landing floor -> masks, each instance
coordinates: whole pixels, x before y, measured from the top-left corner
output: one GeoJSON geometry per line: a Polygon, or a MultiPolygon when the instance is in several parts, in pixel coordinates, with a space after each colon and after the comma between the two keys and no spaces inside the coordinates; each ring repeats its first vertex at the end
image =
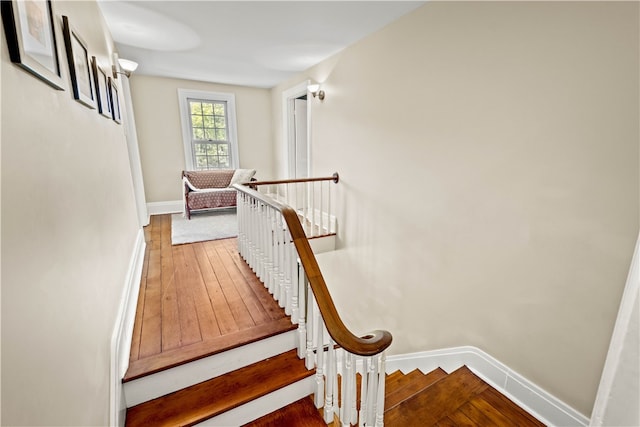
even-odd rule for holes
{"type": "Polygon", "coordinates": [[[171,215],[154,215],[145,230],[146,249],[132,341],[129,369],[125,376],[125,381],[222,351],[294,328],[289,319],[237,252],[237,238],[171,246],[171,215]]]}

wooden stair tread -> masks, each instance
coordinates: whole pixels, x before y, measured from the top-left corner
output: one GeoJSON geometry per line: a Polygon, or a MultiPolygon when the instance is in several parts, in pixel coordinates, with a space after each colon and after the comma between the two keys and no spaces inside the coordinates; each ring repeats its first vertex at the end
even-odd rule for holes
{"type": "MultiPolygon", "coordinates": [[[[388,388],[385,394],[385,411],[388,411],[400,404],[404,401],[421,392],[430,386],[448,375],[444,370],[438,368],[426,374],[425,374],[417,370],[417,374],[412,373],[411,380],[407,383],[400,383],[393,388],[388,388]]],[[[405,377],[409,378],[410,374],[405,377]]]]}
{"type": "Polygon", "coordinates": [[[127,409],[126,426],[175,426],[192,425],[212,417],[276,390],[313,375],[314,371],[305,369],[304,360],[297,358],[297,349],[282,354],[248,366],[221,376],[127,409]]]}
{"type": "MultiPolygon", "coordinates": [[[[529,426],[543,426],[545,425],[525,411],[508,398],[492,387],[490,385],[486,390],[474,397],[468,404],[482,410],[482,412],[494,421],[497,425],[516,425],[524,427],[529,426]],[[506,424],[504,422],[505,417],[508,420],[506,424]]],[[[472,411],[468,408],[461,408],[470,419],[472,411]]]]}
{"type": "Polygon", "coordinates": [[[449,414],[454,412],[472,398],[490,387],[474,374],[465,366],[463,366],[415,395],[395,406],[385,413],[385,424],[389,427],[419,425],[425,426],[434,425],[449,414]]]}
{"type": "Polygon", "coordinates": [[[205,341],[161,353],[142,359],[131,361],[128,369],[122,381],[127,382],[168,369],[235,348],[273,336],[296,329],[297,325],[292,324],[288,316],[277,320],[233,333],[216,337],[205,341]]]}
{"type": "Polygon", "coordinates": [[[312,397],[305,397],[283,408],[266,415],[250,423],[244,425],[243,427],[325,427],[327,426],[322,417],[314,405],[312,397]]]}
{"type": "Polygon", "coordinates": [[[420,377],[424,375],[419,369],[415,369],[409,373],[404,375],[401,371],[395,371],[394,374],[399,373],[400,375],[395,377],[387,376],[386,383],[386,392],[387,394],[391,391],[397,390],[415,379],[420,377]]]}

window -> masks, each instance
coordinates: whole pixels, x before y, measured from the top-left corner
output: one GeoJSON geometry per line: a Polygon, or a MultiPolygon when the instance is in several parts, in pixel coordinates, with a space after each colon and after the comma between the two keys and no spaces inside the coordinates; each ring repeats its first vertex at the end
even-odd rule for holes
{"type": "Polygon", "coordinates": [[[237,143],[235,127],[235,96],[231,94],[180,90],[179,95],[185,151],[186,169],[191,170],[226,169],[238,167],[237,143]]]}

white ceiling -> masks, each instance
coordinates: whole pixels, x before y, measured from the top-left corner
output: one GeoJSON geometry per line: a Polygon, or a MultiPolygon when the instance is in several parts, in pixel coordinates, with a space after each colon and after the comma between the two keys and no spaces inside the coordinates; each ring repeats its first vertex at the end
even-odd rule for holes
{"type": "Polygon", "coordinates": [[[99,4],[114,38],[119,56],[140,63],[137,74],[152,75],[267,88],[272,87],[298,72],[310,67],[422,5],[420,1],[152,1],[121,1],[99,0],[99,4]]]}

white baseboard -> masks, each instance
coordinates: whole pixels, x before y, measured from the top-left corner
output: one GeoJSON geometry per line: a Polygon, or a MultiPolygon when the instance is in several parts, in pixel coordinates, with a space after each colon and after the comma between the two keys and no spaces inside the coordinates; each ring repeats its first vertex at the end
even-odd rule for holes
{"type": "Polygon", "coordinates": [[[109,425],[121,427],[125,426],[126,408],[122,379],[128,367],[129,356],[137,303],[146,245],[143,230],[139,229],[136,238],[126,277],[113,333],[111,338],[110,355],[110,421],[109,425]]]}
{"type": "Polygon", "coordinates": [[[179,213],[183,212],[184,208],[184,202],[181,200],[173,200],[175,201],[152,202],[147,203],[147,208],[149,215],[154,215],[174,213],[179,213]]]}
{"type": "Polygon", "coordinates": [[[390,373],[400,369],[405,374],[417,368],[426,373],[439,367],[449,373],[465,365],[477,375],[546,425],[551,426],[586,426],[590,423],[588,418],[499,361],[476,347],[466,346],[401,355],[387,356],[386,372],[390,373]]]}

